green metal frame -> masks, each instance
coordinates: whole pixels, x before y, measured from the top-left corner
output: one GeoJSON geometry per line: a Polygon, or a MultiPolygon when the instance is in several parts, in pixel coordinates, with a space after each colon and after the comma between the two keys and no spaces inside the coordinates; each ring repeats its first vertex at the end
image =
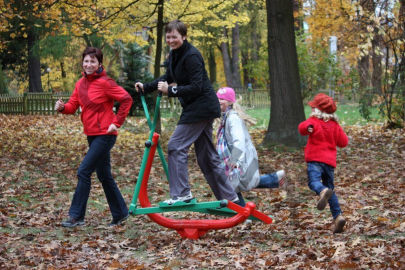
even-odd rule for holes
{"type": "MultiPolygon", "coordinates": [[[[142,104],[150,131],[149,137],[146,144],[148,144],[145,148],[140,169],[131,204],[130,203],[129,213],[136,215],[157,213],[186,211],[197,212],[216,215],[227,216],[233,216],[238,213],[230,209],[226,208],[227,204],[227,200],[208,202],[203,202],[197,203],[196,199],[194,199],[189,203],[179,202],[172,205],[168,205],[162,202],[158,206],[142,208],[137,208],[137,203],[139,195],[150,150],[150,146],[152,146],[152,139],[155,131],[160,104],[161,94],[158,95],[155,106],[153,122],[151,121],[144,95],[141,93],[141,100],[142,104]]],[[[159,142],[158,141],[157,150],[163,166],[167,179],[169,179],[168,166],[159,142]]],[[[258,219],[250,215],[249,219],[258,220],[258,219]]]]}

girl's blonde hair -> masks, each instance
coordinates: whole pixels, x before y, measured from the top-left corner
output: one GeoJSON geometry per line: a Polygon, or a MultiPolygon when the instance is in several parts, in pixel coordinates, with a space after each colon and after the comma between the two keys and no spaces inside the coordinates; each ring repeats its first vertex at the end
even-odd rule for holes
{"type": "MultiPolygon", "coordinates": [[[[244,121],[247,126],[255,125],[257,123],[255,119],[250,116],[246,113],[241,105],[240,106],[238,101],[242,100],[242,97],[240,97],[231,105],[233,110],[235,110],[238,114],[240,118],[244,121]]],[[[216,130],[221,121],[221,120],[217,118],[214,122],[214,127],[216,130]]]]}
{"type": "Polygon", "coordinates": [[[334,120],[334,121],[338,122],[338,116],[334,113],[330,114],[323,112],[317,108],[313,108],[314,110],[310,115],[310,117],[315,117],[322,120],[326,122],[330,120],[334,120]]]}
{"type": "Polygon", "coordinates": [[[248,126],[253,125],[254,125],[257,123],[255,119],[250,116],[246,113],[241,105],[239,105],[239,104],[242,99],[242,97],[241,97],[237,99],[235,103],[233,103],[233,109],[237,112],[240,117],[248,126]]]}

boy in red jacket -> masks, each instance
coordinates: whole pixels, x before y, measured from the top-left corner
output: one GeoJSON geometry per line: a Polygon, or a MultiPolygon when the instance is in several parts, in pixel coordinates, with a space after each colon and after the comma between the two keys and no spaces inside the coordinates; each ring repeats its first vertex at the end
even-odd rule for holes
{"type": "Polygon", "coordinates": [[[300,134],[304,136],[309,135],[305,151],[305,161],[307,162],[308,184],[309,188],[317,193],[320,197],[316,207],[320,210],[323,210],[328,202],[334,221],[334,227],[333,232],[338,233],[342,232],[346,222],[344,218],[336,195],[334,191],[334,169],[336,166],[336,146],[343,148],[348,145],[348,137],[338,123],[338,118],[334,113],[337,108],[333,99],[326,94],[320,93],[314,97],[314,99],[307,104],[312,107],[312,112],[310,116],[307,120],[300,123],[298,127],[300,134]]]}

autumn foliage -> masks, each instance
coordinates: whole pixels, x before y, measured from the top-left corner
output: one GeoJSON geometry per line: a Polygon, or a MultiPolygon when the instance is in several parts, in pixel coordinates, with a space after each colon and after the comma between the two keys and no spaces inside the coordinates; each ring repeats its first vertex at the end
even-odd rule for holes
{"type": "MultiPolygon", "coordinates": [[[[110,229],[107,225],[111,217],[101,186],[98,181],[94,179],[86,217],[86,226],[73,229],[62,228],[59,224],[66,216],[76,183],[76,170],[87,148],[80,121],[78,116],[0,116],[1,127],[0,132],[0,269],[7,269],[133,269],[182,269],[186,268],[215,269],[400,269],[405,267],[405,230],[404,207],[405,169],[403,164],[405,156],[405,143],[404,130],[385,130],[377,125],[344,127],[351,139],[349,146],[338,151],[338,166],[335,172],[336,188],[344,214],[348,222],[346,232],[334,236],[331,231],[331,216],[328,210],[320,211],[316,210],[316,197],[306,185],[305,164],[302,151],[281,152],[277,149],[264,149],[258,146],[261,172],[268,173],[282,168],[287,171],[289,189],[255,190],[245,193],[247,198],[257,203],[258,209],[274,217],[275,223],[271,225],[255,222],[220,231],[211,231],[198,240],[183,240],[176,232],[159,226],[144,216],[131,216],[126,225],[110,229]]],[[[131,200],[148,130],[144,120],[129,118],[122,129],[112,153],[113,174],[127,202],[131,200]]],[[[195,156],[191,154],[189,169],[193,192],[200,201],[215,200],[196,164],[195,156]]],[[[168,186],[158,159],[152,171],[149,192],[153,204],[168,197],[168,186]]],[[[263,138],[264,130],[251,130],[256,144],[263,138]]],[[[190,217],[190,213],[176,213],[173,217],[190,217]]],[[[163,150],[167,139],[169,130],[165,130],[163,136],[163,150]]],[[[163,126],[171,126],[163,119],[163,126]]],[[[200,214],[192,214],[194,218],[200,214]]]]}

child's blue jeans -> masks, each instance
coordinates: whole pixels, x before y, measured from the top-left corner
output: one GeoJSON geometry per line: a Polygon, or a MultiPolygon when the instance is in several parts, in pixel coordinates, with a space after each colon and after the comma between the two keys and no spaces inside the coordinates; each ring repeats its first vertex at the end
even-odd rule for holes
{"type": "MultiPolygon", "coordinates": [[[[321,191],[327,188],[334,190],[334,167],[333,167],[321,162],[308,162],[307,165],[308,181],[308,185],[311,190],[315,191],[318,196],[321,191]]],[[[334,219],[342,213],[338,200],[337,196],[334,191],[331,197],[328,202],[330,207],[330,210],[334,219]]]]}
{"type": "MultiPolygon", "coordinates": [[[[278,188],[279,186],[279,181],[276,173],[271,173],[273,174],[265,174],[260,176],[260,180],[258,186],[255,188],[278,188]]],[[[237,193],[239,200],[239,205],[243,206],[243,208],[246,204],[246,203],[243,196],[241,192],[239,192],[237,193]]]]}

